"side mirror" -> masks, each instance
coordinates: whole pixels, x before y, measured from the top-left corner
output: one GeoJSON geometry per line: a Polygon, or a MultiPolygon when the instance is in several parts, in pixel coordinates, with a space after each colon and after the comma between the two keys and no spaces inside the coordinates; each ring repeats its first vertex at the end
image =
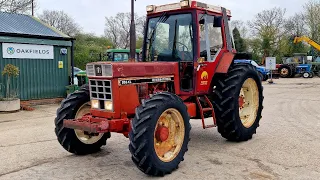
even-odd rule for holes
{"type": "Polygon", "coordinates": [[[215,16],[214,18],[214,22],[213,27],[222,27],[222,16],[215,16]]]}

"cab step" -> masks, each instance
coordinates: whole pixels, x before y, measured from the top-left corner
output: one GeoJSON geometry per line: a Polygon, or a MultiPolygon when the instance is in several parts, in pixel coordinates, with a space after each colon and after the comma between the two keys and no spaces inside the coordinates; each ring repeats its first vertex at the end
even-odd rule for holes
{"type": "Polygon", "coordinates": [[[214,110],[213,106],[209,99],[206,95],[202,95],[204,96],[196,96],[196,99],[199,110],[201,116],[203,128],[204,129],[216,127],[216,122],[214,110]],[[205,124],[204,113],[206,112],[211,112],[212,114],[213,124],[211,125],[207,125],[205,124]],[[203,97],[206,103],[209,107],[202,107],[202,105],[199,99],[201,97],[203,97]]]}

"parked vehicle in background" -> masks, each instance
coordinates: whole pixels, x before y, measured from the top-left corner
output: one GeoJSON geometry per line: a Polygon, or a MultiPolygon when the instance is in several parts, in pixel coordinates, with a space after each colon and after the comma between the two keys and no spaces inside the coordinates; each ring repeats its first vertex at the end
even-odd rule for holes
{"type": "MultiPolygon", "coordinates": [[[[108,49],[107,52],[107,58],[108,56],[107,60],[109,61],[118,62],[127,62],[129,60],[130,54],[130,50],[128,49],[108,49]]],[[[140,58],[140,49],[136,49],[136,60],[137,62],[140,58]]]]}
{"type": "Polygon", "coordinates": [[[308,57],[306,53],[295,53],[294,52],[293,57],[287,57],[283,59],[283,62],[278,69],[279,73],[282,78],[290,78],[295,77],[298,73],[301,77],[301,75],[305,78],[311,78],[314,76],[314,72],[312,71],[312,67],[313,67],[312,63],[308,61],[308,57]]]}
{"type": "Polygon", "coordinates": [[[252,65],[255,66],[257,71],[258,71],[262,81],[264,81],[268,80],[270,72],[270,70],[267,70],[264,66],[260,66],[253,60],[234,60],[235,63],[247,63],[252,65]]]}

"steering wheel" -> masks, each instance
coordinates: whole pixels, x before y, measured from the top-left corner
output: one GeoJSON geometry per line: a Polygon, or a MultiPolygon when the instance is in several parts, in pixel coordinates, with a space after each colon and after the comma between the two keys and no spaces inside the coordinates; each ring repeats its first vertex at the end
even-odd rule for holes
{"type": "MultiPolygon", "coordinates": [[[[188,52],[189,52],[189,51],[188,47],[184,44],[180,42],[176,41],[176,44],[179,44],[185,47],[187,51],[188,52]]],[[[186,53],[186,51],[183,51],[184,54],[186,54],[191,58],[189,59],[193,59],[193,57],[188,53],[186,53]]],[[[170,47],[169,50],[173,50],[174,49],[170,47]]],[[[173,43],[173,41],[170,41],[169,44],[173,43]]],[[[181,51],[181,53],[182,53],[182,52],[181,51]]]]}

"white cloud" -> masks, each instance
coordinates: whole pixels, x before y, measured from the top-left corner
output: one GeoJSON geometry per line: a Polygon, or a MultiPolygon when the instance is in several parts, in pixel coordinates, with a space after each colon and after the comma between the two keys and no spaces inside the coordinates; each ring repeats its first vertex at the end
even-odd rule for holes
{"type": "MultiPolygon", "coordinates": [[[[70,14],[83,29],[86,32],[94,33],[98,35],[104,35],[105,16],[112,16],[119,12],[130,12],[131,9],[130,4],[131,0],[120,0],[116,1],[112,0],[38,0],[39,8],[36,13],[41,13],[43,9],[56,10],[62,10],[70,14]]],[[[268,9],[276,6],[287,9],[287,16],[294,14],[295,12],[299,12],[303,9],[302,6],[309,0],[282,0],[266,0],[262,1],[256,0],[214,0],[216,1],[208,0],[204,0],[200,1],[210,4],[223,6],[232,11],[233,19],[240,19],[245,21],[253,18],[255,14],[265,9],[268,9]]],[[[177,2],[180,0],[153,0],[152,2],[149,0],[137,0],[135,4],[135,10],[138,14],[142,15],[146,15],[145,9],[147,5],[152,4],[157,4],[155,5],[177,2]]]]}

